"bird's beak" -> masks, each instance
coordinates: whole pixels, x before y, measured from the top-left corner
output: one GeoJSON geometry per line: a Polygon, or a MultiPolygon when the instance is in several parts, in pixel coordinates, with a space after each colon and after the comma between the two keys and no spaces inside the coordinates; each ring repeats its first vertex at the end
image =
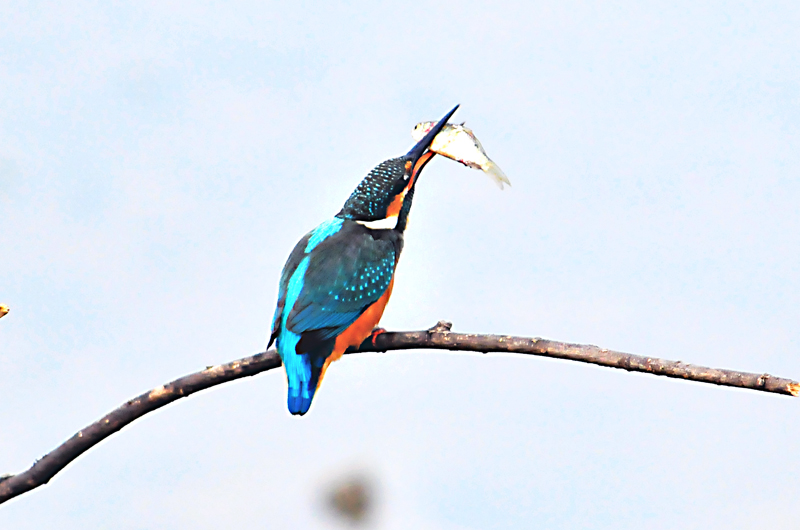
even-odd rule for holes
{"type": "Polygon", "coordinates": [[[444,116],[407,154],[406,156],[416,167],[416,163],[429,147],[435,137],[447,123],[450,118],[456,111],[460,107],[457,104],[453,109],[444,116]]]}

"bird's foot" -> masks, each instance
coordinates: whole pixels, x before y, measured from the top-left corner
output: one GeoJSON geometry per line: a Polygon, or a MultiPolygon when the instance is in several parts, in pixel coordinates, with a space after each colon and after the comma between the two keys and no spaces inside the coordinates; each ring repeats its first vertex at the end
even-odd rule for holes
{"type": "Polygon", "coordinates": [[[369,339],[373,347],[376,347],[375,341],[378,335],[385,333],[386,333],[387,329],[380,327],[375,327],[370,334],[367,339],[368,341],[369,339]]]}

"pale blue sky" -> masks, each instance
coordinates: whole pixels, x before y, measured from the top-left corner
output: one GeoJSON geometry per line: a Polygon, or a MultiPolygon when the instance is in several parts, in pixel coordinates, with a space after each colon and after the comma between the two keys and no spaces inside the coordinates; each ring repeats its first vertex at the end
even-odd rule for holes
{"type": "MultiPolygon", "coordinates": [[[[0,473],[20,471],[85,425],[134,395],[184,374],[264,349],[282,265],[297,239],[337,211],[364,174],[378,162],[407,151],[415,122],[437,118],[459,102],[458,121],[466,120],[514,184],[502,193],[484,176],[445,159],[431,162],[420,181],[392,300],[381,324],[390,329],[421,329],[448,318],[456,330],[540,336],[721,367],[800,377],[800,212],[800,5],[795,2],[683,2],[663,7],[639,2],[400,3],[137,2],[3,3],[0,7],[0,300],[13,311],[0,322],[0,473]]],[[[535,358],[417,352],[353,356],[332,366],[310,413],[300,420],[287,414],[282,371],[213,389],[148,416],[80,458],[47,486],[0,506],[2,529],[337,528],[322,511],[320,498],[328,481],[354,470],[370,473],[381,485],[375,529],[659,529],[788,527],[800,518],[798,400],[535,358]]]]}

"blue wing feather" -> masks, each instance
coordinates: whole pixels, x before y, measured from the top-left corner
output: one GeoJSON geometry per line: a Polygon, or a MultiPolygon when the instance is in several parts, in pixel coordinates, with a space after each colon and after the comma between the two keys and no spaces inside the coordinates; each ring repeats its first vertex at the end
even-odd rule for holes
{"type": "Polygon", "coordinates": [[[326,328],[338,329],[337,335],[349,327],[363,312],[383,295],[391,282],[396,261],[396,248],[390,241],[374,239],[367,231],[353,234],[345,234],[341,237],[334,236],[318,245],[310,254],[310,263],[305,276],[305,286],[292,307],[288,309],[287,328],[297,333],[326,328]]]}
{"type": "Polygon", "coordinates": [[[337,312],[334,310],[327,310],[314,305],[309,305],[293,315],[293,320],[292,329],[302,333],[306,331],[333,328],[337,329],[343,326],[347,327],[353,323],[360,315],[362,311],[337,312]]]}

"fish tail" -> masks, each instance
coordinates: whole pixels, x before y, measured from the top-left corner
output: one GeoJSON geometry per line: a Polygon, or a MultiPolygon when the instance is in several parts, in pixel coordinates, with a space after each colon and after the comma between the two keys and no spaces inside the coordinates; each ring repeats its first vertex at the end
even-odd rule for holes
{"type": "Polygon", "coordinates": [[[498,186],[502,190],[504,183],[510,186],[512,185],[509,180],[501,169],[492,161],[488,159],[488,163],[482,168],[498,186]]]}

